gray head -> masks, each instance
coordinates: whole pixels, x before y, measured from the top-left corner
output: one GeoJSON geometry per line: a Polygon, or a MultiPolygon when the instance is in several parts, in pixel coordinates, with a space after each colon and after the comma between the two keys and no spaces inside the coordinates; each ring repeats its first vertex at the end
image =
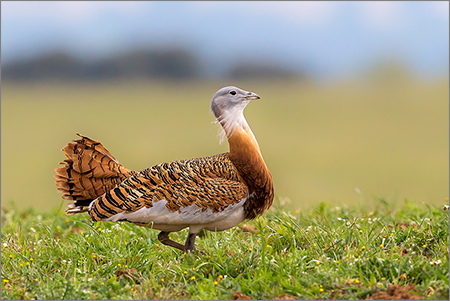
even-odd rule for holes
{"type": "Polygon", "coordinates": [[[211,110],[215,116],[218,122],[222,125],[223,129],[221,136],[221,143],[225,137],[231,137],[237,127],[246,128],[251,132],[243,114],[243,111],[248,103],[252,100],[261,98],[255,93],[249,92],[233,86],[229,86],[220,89],[216,92],[211,101],[211,110]]]}
{"type": "Polygon", "coordinates": [[[220,122],[223,118],[227,119],[236,114],[242,113],[247,104],[252,100],[261,98],[255,93],[249,92],[241,89],[234,86],[227,86],[217,91],[213,97],[211,103],[211,110],[215,116],[220,122]]]}

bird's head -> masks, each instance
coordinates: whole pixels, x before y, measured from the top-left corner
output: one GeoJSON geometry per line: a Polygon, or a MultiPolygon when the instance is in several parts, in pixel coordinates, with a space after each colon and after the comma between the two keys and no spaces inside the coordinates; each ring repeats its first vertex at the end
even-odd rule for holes
{"type": "MultiPolygon", "coordinates": [[[[259,95],[255,93],[243,90],[234,86],[229,86],[220,89],[216,92],[211,101],[211,109],[217,120],[222,126],[225,134],[229,138],[234,133],[235,129],[239,127],[249,129],[248,125],[243,114],[243,111],[247,105],[251,100],[260,99],[259,95]]],[[[221,143],[226,136],[221,134],[221,143]]]]}
{"type": "Polygon", "coordinates": [[[217,91],[213,97],[211,103],[211,110],[220,123],[224,119],[228,119],[232,116],[243,114],[243,110],[250,101],[256,99],[260,99],[259,95],[255,93],[246,91],[241,89],[234,86],[227,86],[217,91]]]}

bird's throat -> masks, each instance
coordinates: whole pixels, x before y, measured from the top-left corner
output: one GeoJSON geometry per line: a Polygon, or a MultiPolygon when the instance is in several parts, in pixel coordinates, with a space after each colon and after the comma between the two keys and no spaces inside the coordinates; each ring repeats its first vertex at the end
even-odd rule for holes
{"type": "Polygon", "coordinates": [[[230,150],[230,159],[236,167],[243,178],[247,185],[251,186],[254,184],[252,179],[270,177],[270,173],[261,154],[259,146],[250,128],[248,127],[237,127],[228,139],[230,150]]]}
{"type": "Polygon", "coordinates": [[[235,129],[234,133],[228,139],[230,148],[229,157],[236,168],[243,181],[249,186],[249,198],[244,207],[246,214],[246,218],[252,219],[261,214],[271,206],[274,194],[272,179],[270,172],[264,161],[260,151],[259,146],[254,136],[249,127],[240,127],[235,129]]]}

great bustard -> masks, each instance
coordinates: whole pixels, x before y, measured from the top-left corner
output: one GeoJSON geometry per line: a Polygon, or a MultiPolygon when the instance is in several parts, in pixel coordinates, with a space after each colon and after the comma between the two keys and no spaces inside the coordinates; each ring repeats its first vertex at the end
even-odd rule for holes
{"type": "Polygon", "coordinates": [[[229,143],[229,152],[207,157],[175,161],[156,165],[138,172],[127,169],[118,162],[101,143],[79,134],[81,138],[70,143],[62,149],[67,159],[62,162],[65,166],[55,169],[56,184],[64,199],[75,201],[67,206],[66,214],[75,214],[89,211],[91,221],[126,221],[161,231],[158,236],[161,243],[185,251],[193,252],[196,235],[199,230],[221,231],[234,227],[246,219],[253,219],[261,214],[271,206],[274,195],[272,177],[262,157],[259,146],[243,114],[243,110],[250,101],[261,98],[256,94],[229,85],[217,91],[211,100],[211,110],[222,127],[229,143]],[[169,238],[168,234],[189,227],[189,233],[185,245],[175,242],[169,238]]]}

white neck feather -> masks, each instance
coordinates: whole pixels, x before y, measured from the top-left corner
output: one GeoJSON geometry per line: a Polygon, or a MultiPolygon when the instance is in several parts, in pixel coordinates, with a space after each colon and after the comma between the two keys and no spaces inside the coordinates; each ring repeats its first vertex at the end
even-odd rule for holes
{"type": "Polygon", "coordinates": [[[224,112],[218,117],[216,122],[219,122],[222,126],[219,134],[220,140],[221,145],[225,139],[225,138],[229,138],[233,135],[237,128],[249,128],[248,124],[243,114],[243,110],[239,107],[235,107],[224,112]]]}
{"type": "Polygon", "coordinates": [[[242,130],[247,133],[251,140],[253,140],[259,152],[259,146],[254,135],[247,122],[244,116],[243,112],[243,108],[237,108],[233,109],[218,117],[216,122],[220,123],[222,127],[219,134],[220,140],[220,144],[222,144],[226,137],[228,139],[238,130],[242,130]]]}

